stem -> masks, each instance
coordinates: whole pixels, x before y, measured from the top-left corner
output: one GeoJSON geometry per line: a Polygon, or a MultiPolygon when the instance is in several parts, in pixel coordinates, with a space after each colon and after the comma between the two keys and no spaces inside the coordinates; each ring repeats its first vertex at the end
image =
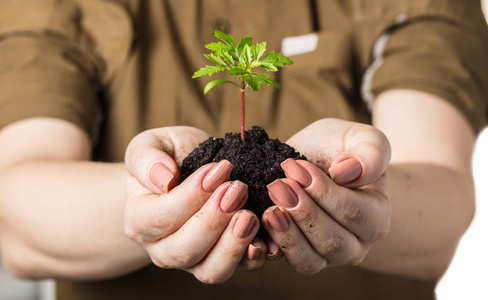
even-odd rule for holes
{"type": "Polygon", "coordinates": [[[243,80],[241,80],[241,139],[244,144],[244,136],[245,118],[245,81],[243,80]]]}

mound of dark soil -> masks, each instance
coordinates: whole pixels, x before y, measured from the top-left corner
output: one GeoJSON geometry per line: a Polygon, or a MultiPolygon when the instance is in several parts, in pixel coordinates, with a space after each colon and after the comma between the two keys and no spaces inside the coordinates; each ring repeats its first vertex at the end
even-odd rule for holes
{"type": "Polygon", "coordinates": [[[203,142],[188,155],[185,159],[180,169],[181,173],[181,181],[186,178],[201,166],[211,162],[218,162],[224,159],[229,160],[234,166],[229,180],[240,180],[248,185],[249,198],[244,208],[252,211],[260,218],[267,207],[274,205],[269,198],[267,191],[266,185],[279,178],[284,178],[286,175],[279,164],[289,158],[306,160],[306,158],[290,146],[279,141],[279,139],[269,139],[268,135],[265,130],[255,125],[251,130],[245,132],[245,143],[241,141],[240,133],[227,133],[224,138],[216,138],[212,137],[203,142]]]}

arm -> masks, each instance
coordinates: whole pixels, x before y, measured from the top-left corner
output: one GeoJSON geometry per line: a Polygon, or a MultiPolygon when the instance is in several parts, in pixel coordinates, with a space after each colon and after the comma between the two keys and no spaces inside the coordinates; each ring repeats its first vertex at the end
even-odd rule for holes
{"type": "Polygon", "coordinates": [[[391,163],[388,169],[390,180],[390,198],[392,206],[392,214],[390,234],[374,246],[362,265],[371,269],[428,279],[439,279],[448,267],[459,240],[470,224],[474,211],[474,189],[471,171],[471,159],[474,147],[475,137],[469,123],[458,111],[445,101],[429,94],[405,90],[396,90],[381,94],[376,101],[373,113],[373,124],[385,133],[391,143],[392,151],[391,163]]]}
{"type": "Polygon", "coordinates": [[[263,224],[272,238],[281,248],[289,264],[298,271],[305,273],[315,273],[328,266],[339,265],[359,265],[372,270],[429,280],[438,280],[448,266],[459,239],[471,221],[474,207],[470,161],[474,140],[474,136],[469,125],[460,113],[442,100],[424,93],[398,90],[383,94],[377,101],[374,113],[374,124],[386,132],[386,137],[377,129],[367,125],[331,119],[326,119],[315,122],[293,136],[287,141],[307,157],[311,163],[302,161],[292,164],[286,162],[282,164],[287,177],[268,186],[270,197],[277,206],[266,211],[263,217],[263,224]],[[390,158],[390,143],[385,137],[391,138],[392,163],[388,165],[390,158]],[[329,171],[331,179],[324,173],[329,171]]]}
{"type": "Polygon", "coordinates": [[[65,121],[50,119],[31,119],[11,124],[0,131],[0,235],[2,257],[6,267],[12,274],[24,278],[65,277],[84,279],[104,278],[129,272],[149,263],[149,258],[144,250],[125,236],[123,225],[123,214],[125,203],[125,190],[126,170],[123,164],[96,163],[88,161],[90,157],[91,145],[88,137],[83,130],[65,121]]]}

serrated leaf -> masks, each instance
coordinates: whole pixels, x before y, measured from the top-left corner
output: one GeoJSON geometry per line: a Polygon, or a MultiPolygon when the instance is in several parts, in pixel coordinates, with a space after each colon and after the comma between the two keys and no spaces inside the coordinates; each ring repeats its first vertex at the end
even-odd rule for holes
{"type": "Polygon", "coordinates": [[[263,58],[262,63],[270,63],[274,65],[276,67],[282,67],[285,65],[292,65],[293,63],[293,61],[287,57],[282,55],[280,54],[282,53],[274,53],[274,51],[272,51],[272,52],[268,54],[263,58]]]}
{"type": "Polygon", "coordinates": [[[264,84],[266,84],[281,90],[283,89],[281,85],[274,81],[270,79],[266,76],[263,75],[265,74],[257,74],[253,73],[252,76],[257,80],[264,84]]]}
{"type": "Polygon", "coordinates": [[[234,75],[241,76],[247,74],[249,74],[249,72],[236,67],[237,68],[234,68],[230,70],[229,70],[228,74],[230,75],[234,75]]]}
{"type": "Polygon", "coordinates": [[[222,51],[221,53],[223,58],[224,58],[226,62],[230,64],[232,66],[236,65],[235,64],[235,60],[233,56],[226,51],[222,51]]]}
{"type": "Polygon", "coordinates": [[[248,66],[250,66],[252,58],[250,46],[246,44],[243,49],[242,52],[241,56],[243,57],[248,66]]]}
{"type": "Polygon", "coordinates": [[[261,84],[260,80],[259,80],[254,76],[251,74],[249,74],[245,79],[245,80],[253,91],[257,91],[262,88],[261,84]]]}
{"type": "Polygon", "coordinates": [[[227,80],[222,80],[218,79],[220,80],[214,80],[210,82],[205,86],[204,90],[204,94],[207,94],[209,90],[216,86],[220,84],[227,83],[228,83],[232,84],[236,86],[240,89],[240,86],[234,82],[227,80]]]}
{"type": "Polygon", "coordinates": [[[266,50],[267,43],[265,42],[261,42],[263,43],[260,43],[255,46],[253,55],[255,60],[259,60],[262,56],[266,50]]]}
{"type": "Polygon", "coordinates": [[[224,68],[219,66],[210,66],[206,65],[208,66],[203,67],[197,71],[196,71],[192,77],[192,78],[196,78],[201,77],[207,75],[211,76],[212,75],[217,72],[226,70],[228,68],[224,68]]]}
{"type": "Polygon", "coordinates": [[[251,70],[253,68],[259,67],[261,66],[261,62],[256,60],[252,61],[252,62],[250,66],[251,70]]]}
{"type": "Polygon", "coordinates": [[[269,71],[273,71],[274,72],[278,71],[278,68],[273,65],[272,63],[266,62],[261,61],[261,67],[262,67],[267,70],[269,71]]]}
{"type": "Polygon", "coordinates": [[[253,38],[251,37],[243,37],[245,38],[241,38],[237,47],[237,51],[240,52],[244,49],[245,45],[252,46],[252,44],[253,38]]]}
{"type": "Polygon", "coordinates": [[[222,67],[228,67],[226,63],[225,63],[223,59],[217,56],[212,53],[208,54],[204,54],[205,57],[209,60],[213,62],[222,67]]]}
{"type": "Polygon", "coordinates": [[[210,43],[205,45],[206,48],[214,52],[225,51],[231,51],[235,50],[230,46],[221,42],[216,42],[218,43],[210,43]]]}
{"type": "Polygon", "coordinates": [[[216,35],[214,36],[221,40],[226,44],[230,46],[234,49],[235,48],[234,37],[218,30],[215,30],[214,34],[216,35]]]}

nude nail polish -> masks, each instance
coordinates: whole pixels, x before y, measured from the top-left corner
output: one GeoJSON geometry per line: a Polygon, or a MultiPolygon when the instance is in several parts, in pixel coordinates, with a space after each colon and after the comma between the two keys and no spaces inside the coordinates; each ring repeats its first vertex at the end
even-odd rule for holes
{"type": "Polygon", "coordinates": [[[256,216],[246,211],[243,211],[239,216],[237,221],[234,227],[234,235],[238,238],[247,238],[251,232],[253,228],[257,224],[257,220],[256,216]]]}
{"type": "Polygon", "coordinates": [[[273,229],[278,232],[286,232],[289,228],[289,224],[287,218],[283,214],[279,208],[275,206],[275,207],[270,208],[266,213],[268,222],[273,229]]]}
{"type": "Polygon", "coordinates": [[[340,185],[344,185],[354,181],[359,178],[362,172],[362,167],[360,162],[355,158],[349,158],[345,160],[333,165],[329,170],[332,180],[336,183],[340,185]]]}
{"type": "Polygon", "coordinates": [[[240,208],[244,205],[246,198],[247,194],[248,186],[242,182],[238,181],[234,181],[230,186],[222,198],[220,205],[223,212],[229,213],[233,212],[240,208]]]}
{"type": "Polygon", "coordinates": [[[257,246],[255,246],[251,243],[248,248],[247,256],[249,260],[257,260],[259,257],[261,249],[261,247],[257,246]]]}
{"type": "Polygon", "coordinates": [[[162,192],[167,192],[173,188],[175,184],[175,175],[166,167],[160,163],[155,163],[150,169],[149,173],[150,180],[152,184],[162,192]]]}
{"type": "Polygon", "coordinates": [[[303,187],[307,187],[312,183],[312,179],[308,172],[299,164],[293,159],[290,158],[281,163],[282,170],[283,169],[284,170],[287,177],[296,181],[303,187]]]}
{"type": "Polygon", "coordinates": [[[298,199],[294,192],[290,190],[286,184],[282,180],[278,179],[273,182],[267,185],[269,195],[272,201],[276,204],[282,206],[286,208],[291,208],[295,207],[298,203],[298,199]]]}
{"type": "Polygon", "coordinates": [[[205,177],[202,183],[203,189],[209,192],[214,191],[218,186],[228,179],[233,169],[233,165],[227,160],[222,160],[211,170],[208,173],[205,177]]]}

